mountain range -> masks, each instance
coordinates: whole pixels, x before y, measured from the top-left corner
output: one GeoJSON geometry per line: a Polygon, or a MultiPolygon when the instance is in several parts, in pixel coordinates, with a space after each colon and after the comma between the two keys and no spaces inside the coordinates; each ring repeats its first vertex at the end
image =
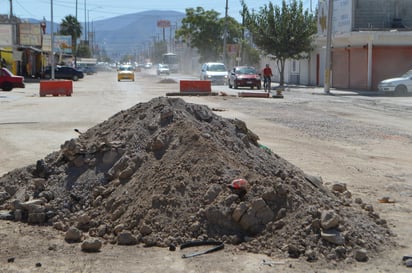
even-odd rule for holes
{"type": "MultiPolygon", "coordinates": [[[[149,50],[150,46],[154,41],[163,40],[169,41],[174,38],[174,31],[181,25],[181,20],[185,17],[185,13],[175,11],[151,10],[147,11],[118,16],[106,19],[88,22],[86,24],[82,23],[82,35],[81,40],[87,40],[100,48],[105,50],[108,56],[115,59],[120,58],[126,54],[132,55],[141,53],[145,51],[149,50]],[[158,21],[165,20],[170,22],[170,27],[163,29],[158,27],[158,21]],[[87,29],[88,36],[85,36],[85,29],[87,29]]],[[[54,30],[58,31],[60,22],[54,22],[54,30]]],[[[36,23],[41,20],[29,19],[29,23],[36,23]]],[[[50,34],[50,28],[46,28],[46,32],[50,34]]],[[[50,22],[45,23],[50,27],[50,22]]]]}

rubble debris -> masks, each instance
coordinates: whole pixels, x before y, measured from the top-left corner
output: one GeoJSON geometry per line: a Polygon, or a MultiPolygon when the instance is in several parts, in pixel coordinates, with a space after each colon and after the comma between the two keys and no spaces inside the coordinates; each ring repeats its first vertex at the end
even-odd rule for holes
{"type": "Polygon", "coordinates": [[[391,231],[371,206],[357,199],[353,202],[350,195],[345,195],[341,187],[330,190],[324,185],[321,179],[307,174],[272,151],[262,149],[258,136],[250,130],[243,121],[236,119],[227,119],[217,115],[207,106],[187,103],[181,98],[160,97],[119,112],[110,118],[62,144],[60,149],[31,165],[11,171],[0,178],[0,205],[1,217],[38,225],[50,225],[66,233],[67,240],[77,242],[89,237],[113,244],[167,247],[194,240],[214,240],[234,245],[240,250],[275,256],[282,253],[294,258],[304,257],[309,261],[333,259],[339,261],[352,257],[359,261],[366,261],[385,246],[394,245],[391,231]],[[226,189],[228,182],[241,177],[247,181],[248,189],[242,197],[226,189]]]}

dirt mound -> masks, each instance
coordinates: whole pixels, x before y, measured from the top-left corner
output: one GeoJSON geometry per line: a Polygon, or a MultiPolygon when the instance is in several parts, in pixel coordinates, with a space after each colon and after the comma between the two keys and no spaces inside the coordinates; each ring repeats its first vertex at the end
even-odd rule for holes
{"type": "Polygon", "coordinates": [[[162,80],[158,81],[158,83],[167,84],[173,83],[177,83],[178,82],[174,79],[168,78],[163,78],[165,79],[160,79],[162,80]]]}
{"type": "Polygon", "coordinates": [[[213,239],[239,245],[239,249],[271,255],[286,254],[292,257],[306,256],[309,261],[324,258],[337,260],[353,257],[359,260],[365,260],[384,245],[391,243],[391,234],[384,220],[379,218],[371,206],[352,199],[344,184],[335,184],[332,191],[325,187],[319,178],[308,176],[299,169],[258,143],[258,136],[249,130],[243,121],[221,118],[205,106],[187,103],[178,98],[157,98],[145,103],[138,104],[126,111],[121,111],[106,121],[80,134],[78,138],[66,141],[59,150],[30,166],[12,171],[0,178],[0,209],[6,210],[1,217],[36,224],[48,224],[65,231],[72,227],[77,227],[92,236],[99,237],[114,243],[122,241],[118,237],[126,232],[133,238],[125,243],[142,243],[148,246],[166,246],[194,240],[213,239]],[[247,180],[246,189],[236,189],[227,185],[239,178],[247,180]]]}

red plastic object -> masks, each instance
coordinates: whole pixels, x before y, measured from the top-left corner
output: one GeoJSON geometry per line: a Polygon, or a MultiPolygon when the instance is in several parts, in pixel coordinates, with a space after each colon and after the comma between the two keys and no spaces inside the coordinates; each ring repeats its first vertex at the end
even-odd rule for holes
{"type": "Polygon", "coordinates": [[[248,184],[247,180],[243,179],[236,179],[234,180],[233,180],[229,186],[229,188],[234,189],[242,189],[246,190],[248,186],[248,184]]]}
{"type": "Polygon", "coordinates": [[[40,82],[40,96],[43,97],[47,95],[59,96],[60,95],[71,96],[73,92],[73,84],[71,80],[43,80],[41,81],[40,82]]]}
{"type": "Polygon", "coordinates": [[[180,80],[180,92],[211,92],[211,81],[205,80],[180,80]]]}

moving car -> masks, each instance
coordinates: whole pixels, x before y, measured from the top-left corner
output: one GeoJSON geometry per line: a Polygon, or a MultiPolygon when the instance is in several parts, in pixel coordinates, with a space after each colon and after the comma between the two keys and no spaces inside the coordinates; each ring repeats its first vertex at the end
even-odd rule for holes
{"type": "Polygon", "coordinates": [[[158,64],[157,67],[157,75],[162,75],[160,74],[168,75],[170,74],[170,70],[168,65],[166,64],[158,64]]]}
{"type": "Polygon", "coordinates": [[[239,87],[250,87],[252,90],[255,86],[257,89],[261,89],[261,77],[258,73],[254,67],[246,66],[237,66],[232,69],[229,76],[228,83],[229,88],[233,88],[237,89],[239,87]]]}
{"type": "MultiPolygon", "coordinates": [[[[74,81],[84,78],[84,73],[72,67],[66,66],[56,66],[55,69],[55,79],[70,79],[74,81]]],[[[44,78],[49,79],[51,78],[51,68],[50,66],[45,69],[44,74],[44,78]]]]}
{"type": "Polygon", "coordinates": [[[401,76],[396,78],[392,78],[381,81],[378,86],[379,91],[382,91],[386,93],[392,93],[399,96],[400,95],[405,95],[409,92],[412,92],[412,70],[410,70],[401,76]]]}
{"type": "Polygon", "coordinates": [[[226,84],[228,76],[227,68],[226,67],[223,63],[213,62],[207,62],[209,63],[204,63],[201,68],[200,80],[209,80],[214,84],[226,84]]]}
{"type": "Polygon", "coordinates": [[[13,74],[13,73],[6,68],[1,68],[0,71],[0,88],[4,91],[10,91],[14,88],[25,88],[24,79],[22,76],[17,76],[13,74]]]}
{"type": "Polygon", "coordinates": [[[121,65],[118,67],[117,80],[119,81],[124,80],[128,80],[135,81],[135,70],[134,66],[130,65],[121,65]]]}

